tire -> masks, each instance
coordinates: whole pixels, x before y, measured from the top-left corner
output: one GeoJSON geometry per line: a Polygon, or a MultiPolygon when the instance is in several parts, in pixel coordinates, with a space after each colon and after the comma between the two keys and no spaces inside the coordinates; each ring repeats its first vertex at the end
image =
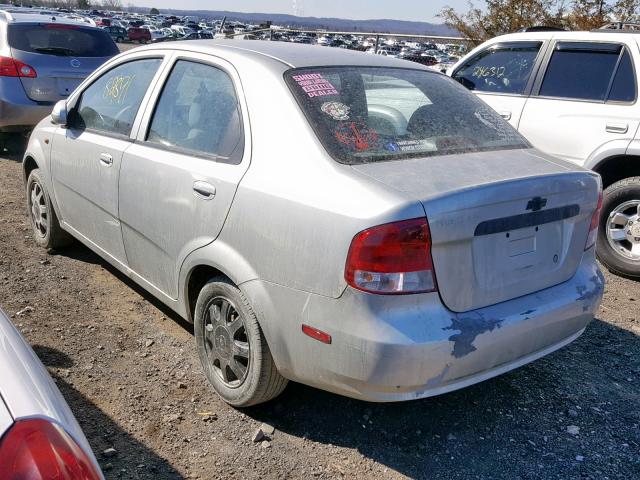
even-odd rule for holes
{"type": "Polygon", "coordinates": [[[35,242],[39,246],[48,249],[58,249],[66,246],[72,243],[73,239],[68,233],[61,228],[55,212],[51,203],[50,197],[40,175],[39,169],[34,169],[29,175],[26,188],[28,211],[31,225],[35,242]]]}
{"type": "Polygon", "coordinates": [[[122,37],[117,37],[116,42],[118,43],[122,43],[124,42],[124,38],[122,37]]]}
{"type": "Polygon", "coordinates": [[[614,274],[634,278],[640,278],[640,215],[640,177],[631,177],[619,181],[606,188],[603,194],[603,202],[597,240],[597,256],[603,265],[614,274]],[[619,221],[625,217],[631,224],[619,221]],[[632,247],[637,243],[637,249],[634,254],[632,247]],[[615,215],[620,212],[623,216],[615,215]],[[635,233],[637,237],[631,236],[635,233]]]}
{"type": "Polygon", "coordinates": [[[225,402],[235,407],[246,407],[268,401],[280,395],[289,381],[279,374],[255,314],[248,301],[237,287],[221,276],[210,280],[199,293],[196,305],[194,323],[196,346],[206,376],[216,392],[225,402]],[[226,309],[224,301],[230,308],[226,309]],[[247,359],[243,356],[247,351],[247,359]]]}

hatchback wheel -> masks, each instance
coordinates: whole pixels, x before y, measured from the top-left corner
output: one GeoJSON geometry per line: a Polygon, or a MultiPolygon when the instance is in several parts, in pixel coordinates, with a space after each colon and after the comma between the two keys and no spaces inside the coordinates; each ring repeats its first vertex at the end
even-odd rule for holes
{"type": "Polygon", "coordinates": [[[599,228],[597,247],[597,254],[600,261],[613,273],[631,277],[640,277],[640,177],[631,177],[617,182],[608,187],[604,192],[603,205],[599,228]]]}
{"type": "Polygon", "coordinates": [[[57,217],[51,203],[50,198],[42,180],[38,169],[34,169],[30,174],[27,181],[27,204],[35,242],[41,247],[51,249],[60,248],[69,244],[72,242],[72,237],[60,227],[57,217]]]}
{"type": "Polygon", "coordinates": [[[197,300],[194,319],[195,335],[199,357],[206,375],[215,390],[225,402],[237,407],[244,407],[268,401],[281,393],[288,382],[277,370],[269,349],[254,312],[246,299],[239,289],[223,278],[216,278],[208,282],[201,290],[197,300]]]}

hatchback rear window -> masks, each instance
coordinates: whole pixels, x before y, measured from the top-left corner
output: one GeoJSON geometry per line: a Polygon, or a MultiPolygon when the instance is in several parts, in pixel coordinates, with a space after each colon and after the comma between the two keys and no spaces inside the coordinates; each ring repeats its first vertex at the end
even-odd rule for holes
{"type": "Polygon", "coordinates": [[[87,28],[79,26],[66,24],[15,24],[8,27],[8,37],[9,45],[14,49],[34,53],[64,56],[85,57],[109,57],[118,54],[118,49],[108,33],[101,29],[87,28]]]}
{"type": "Polygon", "coordinates": [[[450,78],[432,72],[408,69],[369,67],[329,67],[291,70],[285,74],[285,79],[316,133],[329,153],[339,162],[352,164],[469,152],[524,148],[530,147],[526,140],[488,106],[450,78]]]}

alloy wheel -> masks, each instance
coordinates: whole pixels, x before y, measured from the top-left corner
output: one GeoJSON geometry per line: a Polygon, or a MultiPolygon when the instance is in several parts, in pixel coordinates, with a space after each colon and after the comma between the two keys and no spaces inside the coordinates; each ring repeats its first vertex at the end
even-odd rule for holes
{"type": "Polygon", "coordinates": [[[219,378],[227,387],[236,388],[246,380],[250,358],[250,345],[244,321],[237,309],[226,297],[215,297],[211,301],[205,311],[204,330],[205,349],[209,361],[219,378]]]}
{"type": "Polygon", "coordinates": [[[621,204],[614,208],[607,219],[606,230],[606,236],[609,243],[615,252],[628,259],[640,261],[640,200],[631,200],[621,204]]]}
{"type": "Polygon", "coordinates": [[[29,203],[32,220],[36,233],[42,237],[47,236],[48,226],[48,213],[46,201],[42,186],[37,182],[33,182],[30,189],[29,196],[29,203]]]}

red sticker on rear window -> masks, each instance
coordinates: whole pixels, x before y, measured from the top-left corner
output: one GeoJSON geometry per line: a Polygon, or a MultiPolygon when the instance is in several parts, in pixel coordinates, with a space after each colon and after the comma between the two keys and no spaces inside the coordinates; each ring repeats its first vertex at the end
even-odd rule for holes
{"type": "Polygon", "coordinates": [[[335,136],[338,141],[358,151],[368,150],[378,139],[378,135],[374,130],[370,129],[363,123],[350,122],[340,124],[336,129],[335,136]]]}
{"type": "Polygon", "coordinates": [[[315,73],[311,74],[292,75],[292,77],[310,98],[332,95],[338,95],[338,92],[332,83],[330,82],[320,74],[315,73]]]}

